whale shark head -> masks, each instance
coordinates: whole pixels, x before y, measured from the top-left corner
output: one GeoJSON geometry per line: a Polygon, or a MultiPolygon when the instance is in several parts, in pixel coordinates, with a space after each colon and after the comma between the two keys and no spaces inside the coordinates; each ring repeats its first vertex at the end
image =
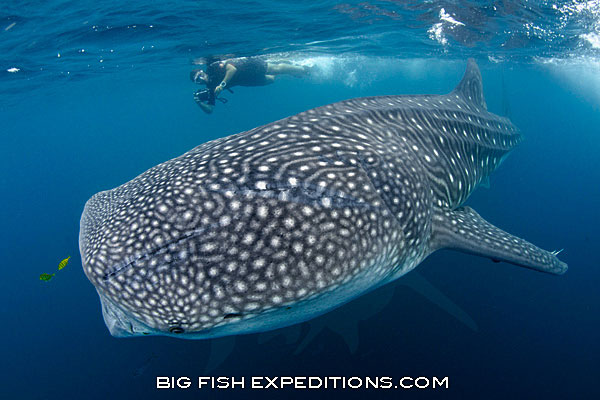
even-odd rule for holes
{"type": "MultiPolygon", "coordinates": [[[[402,235],[361,168],[346,160],[319,158],[305,159],[308,153],[287,150],[287,157],[314,170],[324,165],[343,167],[345,177],[335,176],[309,183],[299,174],[290,173],[279,176],[280,170],[275,168],[251,168],[235,163],[248,136],[240,136],[227,143],[228,150],[204,158],[206,148],[201,146],[182,156],[153,168],[131,181],[115,189],[98,193],[88,200],[81,218],[80,245],[84,271],[99,293],[105,322],[112,335],[120,337],[154,334],[192,338],[258,331],[304,320],[331,307],[321,298],[328,293],[342,296],[334,289],[351,281],[360,281],[360,271],[373,264],[385,264],[382,258],[393,257],[399,265],[404,253],[398,246],[402,235]]],[[[369,285],[392,273],[382,269],[362,284],[369,285]]]]}

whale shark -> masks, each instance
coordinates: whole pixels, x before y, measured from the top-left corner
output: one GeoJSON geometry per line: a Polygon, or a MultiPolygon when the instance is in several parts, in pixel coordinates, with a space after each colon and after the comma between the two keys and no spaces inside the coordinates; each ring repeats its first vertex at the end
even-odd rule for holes
{"type": "Polygon", "coordinates": [[[438,249],[451,249],[551,274],[563,274],[568,266],[552,253],[497,228],[464,203],[474,190],[488,178],[523,137],[509,119],[487,112],[480,71],[474,60],[469,60],[464,77],[451,93],[444,95],[398,95],[356,98],[326,105],[241,133],[207,142],[176,158],[157,165],[119,187],[97,193],[86,202],[80,222],[79,245],[84,272],[100,296],[104,320],[113,337],[160,335],[192,339],[202,339],[272,330],[314,318],[405,275],[438,249]]]}

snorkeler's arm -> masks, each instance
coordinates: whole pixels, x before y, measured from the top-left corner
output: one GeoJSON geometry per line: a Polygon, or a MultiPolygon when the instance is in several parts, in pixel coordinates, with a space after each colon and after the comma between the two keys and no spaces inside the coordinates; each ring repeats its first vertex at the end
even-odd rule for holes
{"type": "Polygon", "coordinates": [[[237,68],[231,64],[226,64],[226,72],[224,77],[221,83],[215,88],[214,93],[217,97],[219,93],[227,87],[229,83],[237,71],[237,68]]]}
{"type": "Polygon", "coordinates": [[[224,78],[223,79],[222,84],[224,81],[227,86],[237,71],[237,68],[233,65],[228,63],[227,65],[226,63],[226,73],[224,78]]]}

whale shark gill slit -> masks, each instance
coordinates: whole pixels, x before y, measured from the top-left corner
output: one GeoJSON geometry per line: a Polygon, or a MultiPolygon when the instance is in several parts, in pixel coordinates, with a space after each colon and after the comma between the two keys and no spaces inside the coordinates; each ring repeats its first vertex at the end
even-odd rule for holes
{"type": "Polygon", "coordinates": [[[178,237],[165,242],[165,243],[150,250],[125,260],[125,261],[110,269],[101,276],[102,281],[107,282],[131,268],[135,267],[136,263],[155,255],[160,254],[170,247],[178,244],[184,241],[197,237],[211,229],[219,225],[215,224],[210,224],[187,232],[178,237]]]}

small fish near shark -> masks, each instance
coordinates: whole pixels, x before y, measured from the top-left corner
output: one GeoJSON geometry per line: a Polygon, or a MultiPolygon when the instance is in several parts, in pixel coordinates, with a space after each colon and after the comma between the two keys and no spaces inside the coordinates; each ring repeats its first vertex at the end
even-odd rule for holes
{"type": "Polygon", "coordinates": [[[449,248],[552,274],[563,274],[568,268],[553,252],[545,251],[490,224],[470,208],[461,206],[479,184],[483,183],[522,138],[515,126],[507,119],[487,112],[478,65],[470,59],[463,79],[449,95],[406,95],[357,98],[323,106],[241,133],[205,143],[176,158],[152,168],[119,187],[93,195],[86,204],[81,218],[79,243],[84,271],[100,296],[105,323],[113,336],[161,335],[197,339],[266,331],[309,320],[408,273],[435,250],[449,248]]]}

